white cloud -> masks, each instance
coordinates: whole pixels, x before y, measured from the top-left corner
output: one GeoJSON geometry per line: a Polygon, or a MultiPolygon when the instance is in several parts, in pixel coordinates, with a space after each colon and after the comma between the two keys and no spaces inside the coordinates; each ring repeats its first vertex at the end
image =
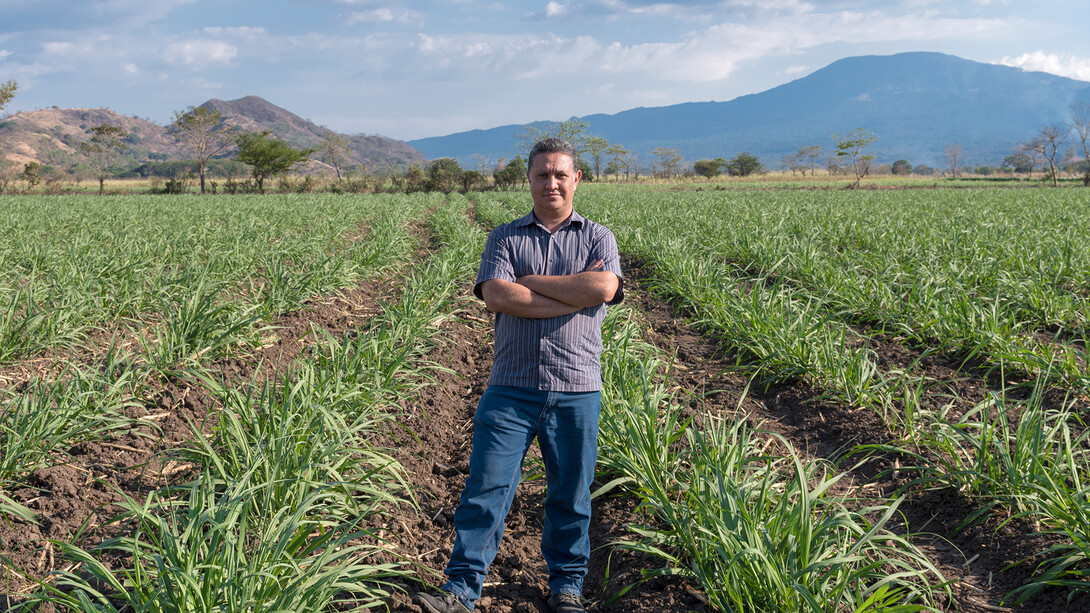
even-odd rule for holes
{"type": "Polygon", "coordinates": [[[123,69],[127,74],[136,74],[140,72],[138,67],[134,63],[131,62],[124,64],[123,69]]]}
{"type": "Polygon", "coordinates": [[[483,58],[489,62],[502,61],[503,58],[516,56],[527,44],[532,44],[533,38],[496,36],[430,36],[420,33],[417,37],[416,49],[423,53],[452,57],[471,58],[483,58]]]}
{"type": "Polygon", "coordinates": [[[1016,67],[1028,71],[1040,71],[1084,81],[1090,81],[1090,59],[1079,58],[1072,55],[1060,54],[1049,54],[1039,50],[1034,52],[1024,54],[1018,57],[1005,57],[997,63],[1008,66],[1016,67]]]}
{"type": "Polygon", "coordinates": [[[437,38],[429,36],[425,34],[419,34],[419,42],[417,46],[420,51],[427,53],[431,53],[437,51],[439,48],[441,43],[437,38]]]}
{"type": "Polygon", "coordinates": [[[844,11],[835,13],[802,13],[767,21],[757,21],[754,25],[730,22],[709,27],[693,33],[681,43],[651,43],[628,47],[610,46],[612,66],[617,69],[632,70],[646,70],[672,80],[692,82],[709,82],[729,78],[740,63],[772,56],[786,56],[829,43],[866,43],[900,41],[925,41],[982,36],[1012,29],[1012,24],[998,19],[959,19],[928,15],[905,16],[879,12],[861,13],[844,11]]]}
{"type": "Polygon", "coordinates": [[[237,26],[239,27],[204,27],[203,32],[210,37],[223,38],[234,38],[250,40],[260,39],[266,37],[268,33],[266,29],[262,27],[237,26]]]}
{"type": "Polygon", "coordinates": [[[788,67],[784,69],[784,75],[790,75],[799,74],[807,71],[810,67],[803,65],[793,65],[788,67]]]}
{"type": "Polygon", "coordinates": [[[383,7],[362,11],[353,11],[345,18],[345,22],[350,25],[362,23],[379,24],[389,24],[394,23],[404,25],[417,25],[422,24],[424,18],[422,12],[406,9],[395,10],[388,7],[383,7]]]}
{"type": "Polygon", "coordinates": [[[551,1],[547,3],[545,10],[545,18],[558,18],[566,16],[568,13],[568,6],[554,1],[551,1]]]}
{"type": "MultiPolygon", "coordinates": [[[[720,23],[677,38],[661,37],[657,40],[632,44],[606,41],[591,36],[569,37],[548,34],[494,35],[471,33],[452,35],[419,35],[414,48],[427,56],[421,66],[444,69],[444,78],[479,78],[482,74],[512,75],[525,80],[551,75],[576,74],[607,81],[623,75],[646,82],[713,83],[729,79],[741,64],[769,57],[791,56],[819,46],[834,43],[866,44],[875,42],[940,40],[952,36],[968,38],[1009,30],[1013,26],[999,19],[959,19],[930,14],[905,16],[885,11],[863,13],[846,11],[824,13],[811,11],[813,6],[792,0],[782,0],[776,4],[798,10],[793,14],[764,19],[720,23]]],[[[789,75],[807,71],[809,66],[792,66],[784,72],[789,75]]]]}
{"type": "Polygon", "coordinates": [[[366,11],[362,11],[352,12],[346,21],[350,24],[361,23],[374,23],[391,22],[395,19],[393,11],[387,8],[382,8],[366,11]]]}
{"type": "Polygon", "coordinates": [[[76,45],[70,42],[47,42],[43,44],[43,51],[47,54],[55,56],[71,56],[76,50],[76,45]]]}
{"type": "Polygon", "coordinates": [[[167,45],[163,52],[163,59],[170,64],[180,66],[198,66],[210,64],[227,64],[238,55],[237,47],[222,41],[206,39],[192,39],[167,45]]]}
{"type": "Polygon", "coordinates": [[[487,55],[491,54],[491,48],[486,42],[478,42],[478,43],[467,46],[463,48],[463,53],[465,57],[487,56],[487,55]]]}
{"type": "Polygon", "coordinates": [[[0,49],[0,61],[2,61],[8,57],[9,56],[13,54],[13,53],[9,51],[4,49],[0,49]]]}
{"type": "Polygon", "coordinates": [[[728,4],[734,6],[751,7],[768,11],[781,11],[786,10],[798,12],[810,12],[814,10],[815,6],[808,2],[801,2],[798,0],[729,0],[728,4]]]}

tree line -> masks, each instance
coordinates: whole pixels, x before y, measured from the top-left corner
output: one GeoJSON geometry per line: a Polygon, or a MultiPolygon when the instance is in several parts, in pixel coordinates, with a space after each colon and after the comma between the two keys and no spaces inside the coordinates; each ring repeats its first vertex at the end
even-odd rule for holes
{"type": "MultiPolygon", "coordinates": [[[[170,175],[162,191],[173,194],[188,191],[190,181],[195,179],[201,193],[213,191],[266,193],[270,178],[280,178],[280,191],[308,191],[316,187],[310,175],[298,181],[288,174],[310,159],[318,159],[334,171],[336,179],[330,191],[376,191],[386,186],[399,191],[470,191],[480,189],[510,189],[525,185],[526,161],[519,155],[491,162],[480,158],[477,169],[465,169],[454,159],[442,158],[383,177],[374,177],[349,166],[349,143],[343,136],[332,133],[315,148],[298,149],[272,135],[270,131],[242,132],[225,122],[221,113],[206,106],[176,111],[167,130],[193,158],[186,161],[149,160],[138,168],[127,170],[128,176],[170,175]],[[227,179],[222,185],[209,177],[211,170],[227,179]],[[233,177],[248,170],[249,178],[238,180],[233,177]]],[[[517,139],[516,149],[523,152],[539,139],[555,135],[569,141],[577,149],[584,178],[591,181],[611,177],[626,181],[639,180],[645,171],[655,178],[670,179],[686,176],[713,178],[724,175],[744,177],[768,172],[759,157],[745,150],[729,158],[698,159],[688,166],[676,148],[661,146],[652,149],[650,165],[625,146],[590,133],[587,122],[574,118],[543,128],[530,123],[517,139]]],[[[1076,103],[1070,107],[1071,121],[1047,125],[1005,158],[999,168],[977,167],[971,171],[985,175],[999,172],[1032,173],[1038,166],[1048,165],[1044,177],[1057,186],[1060,171],[1081,172],[1084,185],[1090,186],[1090,104],[1076,103]],[[1061,151],[1071,137],[1071,147],[1061,151]]],[[[833,146],[827,156],[821,145],[807,145],[780,160],[781,171],[813,176],[819,168],[831,175],[847,174],[854,179],[849,187],[859,187],[862,178],[871,173],[874,156],[865,151],[879,138],[866,129],[858,128],[846,133],[831,135],[833,146]]],[[[107,177],[120,175],[115,162],[126,149],[127,132],[120,126],[104,124],[89,128],[90,139],[78,144],[103,194],[107,177]]],[[[877,170],[897,176],[934,174],[940,170],[901,159],[877,170]]],[[[962,145],[955,143],[943,148],[949,174],[955,178],[965,171],[962,145]]],[[[40,183],[46,168],[36,161],[26,163],[20,176],[30,188],[40,183]]],[[[0,84],[0,112],[15,96],[18,86],[13,80],[0,84]]]]}

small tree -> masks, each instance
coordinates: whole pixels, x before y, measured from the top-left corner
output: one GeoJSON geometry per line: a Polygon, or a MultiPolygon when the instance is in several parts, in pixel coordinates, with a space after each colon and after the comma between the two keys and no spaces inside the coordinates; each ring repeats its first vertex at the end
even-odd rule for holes
{"type": "Polygon", "coordinates": [[[236,141],[238,148],[238,160],[251,166],[252,177],[256,180],[259,193],[264,193],[264,182],[268,177],[284,173],[306,160],[313,153],[314,149],[297,150],[283,141],[271,136],[269,130],[265,130],[259,133],[242,133],[237,136],[236,141]]]}
{"type": "Polygon", "coordinates": [[[725,159],[721,158],[717,158],[712,160],[699,160],[694,162],[693,169],[696,174],[709,178],[715,177],[721,174],[722,169],[727,163],[725,159]]]}
{"type": "Polygon", "coordinates": [[[428,166],[427,173],[427,189],[430,191],[439,191],[445,193],[450,193],[461,183],[463,171],[459,163],[452,158],[440,158],[435,160],[428,166]]]}
{"type": "Polygon", "coordinates": [[[593,136],[586,139],[587,153],[590,158],[593,162],[593,175],[597,181],[601,175],[601,169],[603,158],[610,143],[605,138],[598,136],[593,136]]]}
{"type": "MultiPolygon", "coordinates": [[[[624,169],[626,183],[630,176],[632,160],[629,150],[619,144],[615,144],[610,146],[607,150],[610,160],[610,166],[618,171],[624,169]]],[[[607,168],[607,172],[611,169],[607,168]]]]}
{"type": "Polygon", "coordinates": [[[39,184],[41,180],[42,167],[40,163],[36,161],[32,161],[25,164],[22,177],[27,183],[27,188],[28,190],[39,184]]]}
{"type": "Polygon", "coordinates": [[[1084,171],[1083,176],[1083,185],[1090,188],[1090,104],[1083,102],[1074,103],[1070,108],[1070,112],[1072,119],[1072,127],[1077,137],[1082,150],[1084,171]]]}
{"type": "Polygon", "coordinates": [[[516,180],[520,187],[526,185],[528,172],[527,160],[520,156],[516,156],[508,164],[506,168],[511,169],[510,172],[516,174],[516,180]]]}
{"type": "Polygon", "coordinates": [[[111,164],[118,153],[127,149],[123,139],[127,136],[127,132],[121,127],[107,124],[102,124],[91,129],[92,136],[90,140],[80,144],[80,150],[90,158],[91,165],[99,181],[100,187],[100,194],[104,193],[104,181],[108,174],[111,164]]]}
{"type": "Polygon", "coordinates": [[[911,163],[906,160],[902,159],[894,162],[890,168],[891,174],[898,176],[906,176],[912,174],[913,167],[911,163]]]}
{"type": "Polygon", "coordinates": [[[836,155],[829,155],[825,160],[826,169],[829,175],[839,175],[841,171],[841,159],[836,155]]]}
{"type": "Polygon", "coordinates": [[[349,153],[349,142],[342,136],[332,132],[327,138],[322,141],[318,147],[318,154],[320,159],[331,166],[335,169],[338,182],[342,181],[342,170],[347,165],[349,153]]]}
{"type": "Polygon", "coordinates": [[[951,176],[955,178],[959,176],[959,162],[961,158],[963,150],[962,146],[958,143],[954,143],[946,146],[944,149],[944,154],[951,172],[951,176]]]}
{"type": "Polygon", "coordinates": [[[741,152],[726,162],[726,168],[729,174],[733,176],[747,176],[764,172],[764,168],[758,157],[748,152],[741,152]]]}
{"type": "Polygon", "coordinates": [[[518,137],[519,146],[521,151],[529,151],[538,142],[546,138],[555,137],[563,139],[573,146],[579,155],[581,157],[590,150],[587,140],[591,137],[587,134],[588,122],[573,116],[572,118],[557,124],[528,124],[524,126],[523,131],[518,137]]]}
{"type": "Polygon", "coordinates": [[[174,120],[170,128],[172,135],[192,152],[196,160],[201,194],[206,192],[206,168],[210,159],[231,149],[235,144],[234,129],[223,123],[221,113],[211,108],[203,107],[190,107],[185,111],[174,111],[174,120]]]}
{"type": "Polygon", "coordinates": [[[526,179],[527,167],[524,159],[517,155],[500,170],[493,173],[493,177],[497,186],[505,190],[513,188],[517,184],[521,185],[526,179]]]}
{"type": "Polygon", "coordinates": [[[662,178],[667,179],[677,175],[682,157],[675,148],[657,147],[651,151],[659,160],[662,174],[662,178]]]}
{"type": "Polygon", "coordinates": [[[18,88],[17,82],[13,80],[10,80],[0,84],[0,110],[1,112],[14,97],[18,88]]]}
{"type": "Polygon", "coordinates": [[[475,189],[480,186],[485,184],[486,180],[486,176],[480,172],[475,170],[464,170],[461,175],[460,180],[463,193],[467,193],[475,189]]]}
{"type": "Polygon", "coordinates": [[[1032,140],[1029,142],[1023,143],[1019,146],[1019,150],[1022,154],[1027,156],[1030,161],[1029,164],[1029,175],[1032,179],[1034,172],[1038,169],[1038,165],[1040,156],[1040,152],[1034,145],[1032,140]]]}
{"type": "Polygon", "coordinates": [[[869,161],[873,159],[874,155],[865,155],[861,152],[868,146],[879,139],[865,128],[857,128],[845,134],[834,134],[832,138],[836,142],[837,156],[850,159],[856,182],[851,186],[858,189],[862,177],[869,168],[869,161]]]}
{"type": "Polygon", "coordinates": [[[1049,165],[1053,186],[1058,188],[1058,173],[1055,159],[1071,128],[1065,124],[1052,124],[1041,128],[1035,136],[1022,147],[1026,150],[1035,153],[1045,158],[1049,165]]]}
{"type": "Polygon", "coordinates": [[[781,170],[785,172],[791,171],[793,175],[797,174],[801,169],[805,175],[805,167],[801,165],[797,154],[785,154],[780,162],[781,170]]]}
{"type": "Polygon", "coordinates": [[[1059,168],[1064,172],[1077,173],[1081,171],[1079,167],[1080,159],[1076,147],[1073,145],[1068,145],[1067,149],[1061,156],[1061,160],[1059,168]]]}
{"type": "Polygon", "coordinates": [[[800,148],[797,154],[798,162],[808,165],[812,177],[814,175],[815,167],[822,154],[822,149],[820,145],[815,145],[806,147],[800,148]]]}
{"type": "Polygon", "coordinates": [[[395,188],[402,190],[406,193],[411,193],[423,191],[427,190],[427,177],[424,172],[419,166],[409,166],[404,175],[392,175],[391,179],[395,188]]]}
{"type": "Polygon", "coordinates": [[[1009,172],[1023,174],[1032,172],[1033,168],[1033,161],[1029,155],[1022,151],[1018,151],[1005,157],[1000,168],[1009,172]]]}

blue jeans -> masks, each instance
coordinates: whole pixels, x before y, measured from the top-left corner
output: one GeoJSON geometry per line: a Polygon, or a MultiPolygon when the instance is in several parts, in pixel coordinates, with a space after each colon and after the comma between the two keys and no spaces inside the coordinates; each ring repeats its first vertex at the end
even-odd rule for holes
{"type": "Polygon", "coordinates": [[[480,595],[488,567],[495,558],[504,530],[504,521],[512,503],[526,453],[536,436],[542,451],[548,485],[545,503],[541,550],[549,571],[549,586],[553,594],[564,592],[581,594],[590,554],[589,526],[591,511],[590,491],[597,455],[597,438],[601,399],[600,392],[554,392],[515,387],[491,386],[484,392],[475,414],[470,469],[455,517],[456,541],[445,572],[449,581],[441,588],[458,596],[468,608],[480,595]]]}

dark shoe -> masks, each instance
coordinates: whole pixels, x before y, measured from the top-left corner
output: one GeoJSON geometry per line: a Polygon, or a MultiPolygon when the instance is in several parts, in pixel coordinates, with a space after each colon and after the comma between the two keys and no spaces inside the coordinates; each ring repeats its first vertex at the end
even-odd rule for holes
{"type": "Polygon", "coordinates": [[[563,592],[552,596],[548,600],[548,605],[550,609],[556,613],[585,613],[584,600],[581,596],[567,592],[563,592]]]}
{"type": "Polygon", "coordinates": [[[469,613],[469,610],[457,597],[450,593],[442,591],[438,591],[434,594],[423,592],[416,593],[413,598],[413,602],[419,606],[427,613],[469,613]]]}

